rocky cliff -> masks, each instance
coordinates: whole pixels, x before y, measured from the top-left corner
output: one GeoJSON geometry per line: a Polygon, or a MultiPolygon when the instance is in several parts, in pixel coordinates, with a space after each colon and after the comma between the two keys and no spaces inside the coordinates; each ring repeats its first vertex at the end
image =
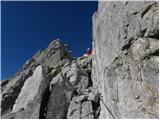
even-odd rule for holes
{"type": "Polygon", "coordinates": [[[158,106],[159,102],[159,82],[158,78],[159,70],[158,66],[159,60],[159,29],[158,2],[148,2],[144,1],[134,2],[99,2],[98,11],[94,13],[93,18],[93,66],[92,75],[94,87],[98,89],[101,94],[101,98],[100,105],[101,107],[100,118],[158,118],[159,114],[159,110],[158,106]]]}
{"type": "Polygon", "coordinates": [[[92,61],[92,57],[85,57],[73,58],[68,51],[68,45],[64,44],[61,40],[57,39],[53,40],[45,50],[39,51],[29,60],[25,63],[21,69],[12,77],[6,80],[1,81],[1,92],[2,96],[1,101],[1,112],[2,118],[13,118],[17,119],[30,118],[45,118],[50,119],[75,118],[79,119],[82,118],[98,118],[100,110],[99,101],[99,94],[93,87],[91,77],[92,61]]]}
{"type": "Polygon", "coordinates": [[[93,14],[93,56],[74,58],[68,51],[68,45],[63,43],[61,40],[57,39],[53,40],[45,50],[40,50],[20,68],[16,74],[5,80],[1,81],[1,118],[14,118],[21,119],[25,118],[62,119],[64,118],[69,119],[86,119],[109,118],[159,118],[159,112],[158,106],[159,102],[158,79],[159,70],[158,66],[159,50],[158,41],[159,43],[158,3],[154,2],[99,2],[98,11],[93,14]]]}

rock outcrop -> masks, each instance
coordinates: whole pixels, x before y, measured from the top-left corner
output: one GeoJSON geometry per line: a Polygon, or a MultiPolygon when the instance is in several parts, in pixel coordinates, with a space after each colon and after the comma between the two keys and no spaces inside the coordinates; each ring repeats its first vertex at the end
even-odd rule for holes
{"type": "Polygon", "coordinates": [[[158,64],[159,54],[159,29],[158,2],[145,1],[139,2],[133,2],[129,1],[123,2],[106,2],[99,2],[98,11],[93,14],[93,47],[92,56],[88,56],[75,58],[70,54],[68,45],[63,43],[61,40],[57,39],[53,40],[45,50],[40,50],[20,68],[18,72],[13,76],[5,80],[1,80],[1,118],[24,119],[87,119],[110,118],[159,118],[159,110],[158,106],[159,102],[159,88],[158,84],[159,82],[158,78],[159,72],[158,64]]]}
{"type": "Polygon", "coordinates": [[[48,47],[48,48],[43,51],[38,51],[31,59],[26,62],[16,75],[8,79],[1,82],[2,92],[2,96],[1,100],[2,106],[1,110],[2,118],[7,118],[22,119],[26,118],[31,119],[42,118],[51,119],[74,118],[95,118],[100,112],[96,110],[99,108],[99,98],[98,94],[94,90],[91,78],[92,61],[92,57],[81,57],[77,59],[73,58],[69,53],[67,48],[65,43],[64,45],[61,40],[55,39],[57,40],[52,41],[48,47]],[[94,107],[93,108],[93,104],[98,106],[94,107]]]}
{"type": "Polygon", "coordinates": [[[51,81],[59,80],[55,82],[55,84],[52,83],[54,82],[51,82],[52,84],[51,92],[48,103],[47,110],[46,118],[49,119],[59,119],[66,118],[66,114],[68,105],[71,99],[72,95],[74,91],[74,87],[71,85],[69,81],[65,79],[63,75],[60,73],[59,72],[58,78],[55,79],[55,78],[51,81]]]}
{"type": "Polygon", "coordinates": [[[4,116],[8,116],[8,112],[9,114],[12,110],[13,106],[14,105],[17,98],[21,91],[22,86],[23,88],[24,83],[28,77],[32,76],[33,72],[38,65],[38,64],[34,62],[36,61],[32,59],[28,61],[27,61],[21,69],[19,70],[17,74],[12,77],[11,77],[6,80],[1,81],[1,97],[2,95],[1,100],[1,115],[4,116]]]}
{"type": "Polygon", "coordinates": [[[101,107],[100,118],[159,118],[159,110],[158,106],[159,102],[159,88],[158,84],[159,82],[158,78],[159,70],[158,66],[159,52],[159,29],[158,2],[144,1],[108,2],[99,2],[98,11],[94,13],[93,20],[93,61],[92,78],[94,87],[98,89],[101,94],[101,100],[100,105],[101,107]]]}
{"type": "Polygon", "coordinates": [[[43,96],[46,89],[49,85],[49,81],[47,77],[47,72],[40,64],[35,70],[32,76],[28,78],[25,82],[17,99],[16,100],[11,113],[14,113],[16,117],[13,118],[28,118],[35,119],[39,117],[40,112],[40,108],[43,96]],[[19,110],[20,112],[20,113],[18,112],[19,110]]]}
{"type": "Polygon", "coordinates": [[[2,118],[39,118],[40,107],[43,96],[43,95],[48,87],[49,88],[50,81],[55,75],[57,71],[56,71],[52,75],[52,71],[54,70],[53,66],[59,63],[60,64],[62,65],[71,60],[73,59],[62,42],[58,39],[57,39],[53,41],[52,41],[45,51],[38,51],[33,57],[24,64],[14,76],[8,79],[1,82],[1,92],[2,96],[1,101],[1,112],[2,118]],[[36,111],[33,110],[38,110],[36,111]]]}

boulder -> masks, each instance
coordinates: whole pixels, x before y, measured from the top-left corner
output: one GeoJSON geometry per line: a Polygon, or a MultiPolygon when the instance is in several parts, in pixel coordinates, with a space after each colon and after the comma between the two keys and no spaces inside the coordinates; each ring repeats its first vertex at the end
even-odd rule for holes
{"type": "Polygon", "coordinates": [[[71,102],[70,100],[70,103],[68,107],[67,114],[67,119],[80,119],[81,117],[81,102],[76,102],[77,97],[73,97],[72,100],[71,102]]]}
{"type": "Polygon", "coordinates": [[[71,69],[70,70],[67,74],[66,76],[67,78],[74,87],[75,88],[76,88],[79,93],[82,89],[83,89],[87,88],[89,84],[89,80],[87,72],[82,68],[81,67],[80,65],[75,62],[74,61],[71,65],[71,69]]]}
{"type": "Polygon", "coordinates": [[[81,108],[82,106],[81,111],[82,111],[81,115],[81,119],[94,119],[94,117],[92,107],[91,101],[85,101],[83,102],[81,108]]]}
{"type": "Polygon", "coordinates": [[[6,115],[10,114],[11,110],[12,112],[13,105],[14,105],[17,98],[20,93],[25,81],[26,81],[26,79],[32,75],[32,73],[37,65],[38,64],[36,64],[29,66],[24,70],[19,71],[19,72],[12,77],[8,78],[7,82],[4,86],[4,82],[3,84],[0,85],[2,85],[2,89],[1,94],[2,95],[1,102],[1,112],[2,118],[5,118],[6,115]]]}
{"type": "Polygon", "coordinates": [[[92,119],[94,118],[92,106],[91,101],[76,101],[80,98],[78,97],[73,97],[72,100],[69,105],[67,114],[67,118],[70,119],[92,119]]]}
{"type": "Polygon", "coordinates": [[[66,116],[67,108],[71,98],[74,91],[74,87],[65,79],[61,73],[55,78],[58,79],[52,86],[51,92],[48,103],[47,109],[47,113],[46,118],[49,119],[62,119],[68,117],[66,116]]]}
{"type": "Polygon", "coordinates": [[[20,93],[13,107],[12,113],[15,113],[15,117],[13,118],[22,118],[20,119],[26,118],[30,118],[34,119],[39,118],[40,112],[39,114],[41,105],[43,95],[46,89],[49,85],[49,81],[50,80],[46,79],[46,72],[40,64],[35,70],[32,76],[28,78],[24,84],[20,93]]]}

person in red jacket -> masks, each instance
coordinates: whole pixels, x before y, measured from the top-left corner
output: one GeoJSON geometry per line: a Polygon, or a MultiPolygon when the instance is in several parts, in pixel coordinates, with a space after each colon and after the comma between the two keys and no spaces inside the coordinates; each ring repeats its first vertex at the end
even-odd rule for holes
{"type": "Polygon", "coordinates": [[[89,47],[84,55],[85,56],[91,56],[92,55],[92,51],[89,47]]]}
{"type": "Polygon", "coordinates": [[[93,55],[92,54],[92,50],[89,48],[88,47],[86,54],[89,56],[93,55]]]}

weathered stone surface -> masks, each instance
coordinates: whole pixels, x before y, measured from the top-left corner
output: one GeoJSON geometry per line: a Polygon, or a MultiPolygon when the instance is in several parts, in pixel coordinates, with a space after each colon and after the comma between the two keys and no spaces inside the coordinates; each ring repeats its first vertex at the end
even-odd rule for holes
{"type": "Polygon", "coordinates": [[[80,119],[81,117],[81,103],[80,102],[76,102],[77,97],[73,97],[71,102],[70,103],[68,107],[67,115],[67,119],[80,119]]]}
{"type": "Polygon", "coordinates": [[[82,104],[81,113],[82,111],[81,115],[81,119],[93,119],[94,117],[92,107],[91,101],[84,101],[82,104]]]}
{"type": "Polygon", "coordinates": [[[100,94],[97,92],[90,92],[88,96],[88,100],[98,103],[96,102],[99,102],[100,94]]]}
{"type": "Polygon", "coordinates": [[[62,73],[65,77],[70,70],[71,68],[68,64],[67,66],[63,66],[62,73]]]}
{"type": "Polygon", "coordinates": [[[74,91],[74,89],[72,85],[66,80],[65,79],[62,75],[61,72],[59,76],[58,74],[58,81],[52,86],[51,95],[50,95],[48,104],[47,109],[47,113],[46,118],[49,119],[61,119],[66,118],[66,116],[67,108],[71,98],[74,91]]]}
{"type": "Polygon", "coordinates": [[[56,64],[62,60],[68,59],[68,60],[72,59],[72,58],[68,51],[66,50],[64,45],[60,39],[54,39],[56,40],[52,41],[46,49],[47,50],[41,51],[43,52],[38,52],[34,57],[34,59],[36,55],[36,62],[46,66],[52,66],[52,67],[56,65],[56,64]]]}
{"type": "Polygon", "coordinates": [[[79,100],[79,97],[73,97],[72,100],[69,105],[67,114],[67,118],[70,119],[92,119],[94,118],[92,106],[91,101],[76,101],[79,100]]]}
{"type": "Polygon", "coordinates": [[[80,65],[76,63],[78,62],[74,61],[73,61],[71,65],[71,69],[70,70],[67,74],[66,76],[69,81],[77,90],[79,92],[83,89],[87,88],[89,84],[89,80],[87,72],[83,69],[82,69],[80,65]]]}
{"type": "Polygon", "coordinates": [[[9,83],[9,79],[5,79],[7,80],[2,80],[0,81],[1,87],[1,93],[2,93],[4,89],[7,85],[9,83]]]}
{"type": "Polygon", "coordinates": [[[1,94],[2,95],[1,102],[1,111],[2,119],[4,115],[4,119],[6,115],[10,114],[11,110],[12,112],[13,105],[14,105],[17,98],[26,79],[31,76],[34,70],[37,66],[39,64],[36,64],[34,60],[30,59],[32,60],[27,61],[18,72],[19,73],[17,73],[12,77],[11,77],[4,81],[9,81],[5,84],[1,84],[2,89],[1,94]]]}
{"type": "Polygon", "coordinates": [[[20,119],[27,118],[37,118],[60,119],[64,118],[73,119],[114,118],[159,118],[159,112],[158,106],[159,102],[159,90],[158,81],[159,70],[158,66],[159,62],[159,29],[158,2],[152,1],[147,1],[135,2],[131,1],[115,2],[110,1],[102,2],[100,0],[98,7],[98,11],[93,14],[93,56],[87,57],[72,58],[72,57],[68,51],[68,45],[63,44],[61,40],[57,39],[51,42],[45,50],[40,50],[30,59],[25,63],[15,76],[9,78],[5,81],[1,83],[2,90],[1,103],[1,108],[2,118],[16,118],[20,119]]]}
{"type": "Polygon", "coordinates": [[[77,102],[80,102],[86,100],[87,100],[88,96],[86,95],[80,95],[80,97],[79,95],[75,101],[77,102]]]}
{"type": "Polygon", "coordinates": [[[28,60],[18,71],[15,75],[5,80],[4,79],[1,85],[2,89],[1,94],[2,95],[1,102],[2,103],[1,110],[2,118],[6,118],[3,116],[9,115],[12,110],[13,106],[14,105],[16,100],[18,96],[21,91],[21,87],[22,88],[25,81],[25,80],[33,74],[33,72],[38,65],[39,64],[35,63],[35,60],[31,58],[31,59],[28,60]]]}
{"type": "Polygon", "coordinates": [[[43,95],[46,89],[49,85],[49,81],[46,77],[46,72],[43,68],[42,66],[38,66],[35,70],[32,76],[28,78],[24,84],[20,93],[13,107],[12,113],[14,113],[16,114],[14,118],[16,118],[17,115],[18,117],[19,118],[39,118],[40,110],[41,103],[43,95]],[[18,113],[19,110],[22,113],[18,113]]]}
{"type": "Polygon", "coordinates": [[[90,76],[91,70],[91,57],[89,58],[86,57],[78,62],[75,58],[74,61],[70,55],[69,55],[65,46],[59,39],[56,40],[51,42],[51,43],[46,50],[40,50],[30,59],[21,67],[16,76],[12,77],[1,83],[2,89],[2,96],[1,100],[2,106],[1,112],[2,114],[2,118],[16,118],[20,119],[27,118],[70,118],[93,118],[93,116],[89,113],[94,111],[92,111],[91,101],[86,102],[88,97],[89,90],[84,94],[87,89],[88,89],[89,85],[89,80],[91,80],[90,76]],[[86,114],[81,111],[83,109],[87,109],[86,114]],[[72,94],[77,99],[72,98],[72,94]],[[76,112],[73,110],[76,109],[76,112]]]}
{"type": "Polygon", "coordinates": [[[5,79],[7,80],[2,80],[0,81],[1,87],[1,88],[5,86],[9,81],[9,79],[5,79]]]}
{"type": "Polygon", "coordinates": [[[100,118],[159,118],[158,102],[159,104],[158,76],[159,72],[158,67],[159,48],[158,43],[159,35],[158,30],[159,32],[158,2],[145,1],[137,2],[130,1],[118,2],[113,2],[109,1],[107,2],[99,2],[98,10],[93,16],[93,61],[92,78],[94,87],[98,89],[102,96],[102,100],[100,103],[101,109],[100,118]]]}
{"type": "Polygon", "coordinates": [[[22,67],[21,69],[20,67],[20,70],[18,72],[24,71],[28,69],[34,71],[34,70],[38,65],[38,64],[34,62],[36,62],[35,59],[31,58],[32,59],[27,60],[25,63],[22,67]]]}
{"type": "Polygon", "coordinates": [[[51,91],[53,86],[59,81],[62,81],[63,77],[62,79],[62,74],[60,72],[55,78],[54,76],[50,83],[50,91],[51,91]]]}

